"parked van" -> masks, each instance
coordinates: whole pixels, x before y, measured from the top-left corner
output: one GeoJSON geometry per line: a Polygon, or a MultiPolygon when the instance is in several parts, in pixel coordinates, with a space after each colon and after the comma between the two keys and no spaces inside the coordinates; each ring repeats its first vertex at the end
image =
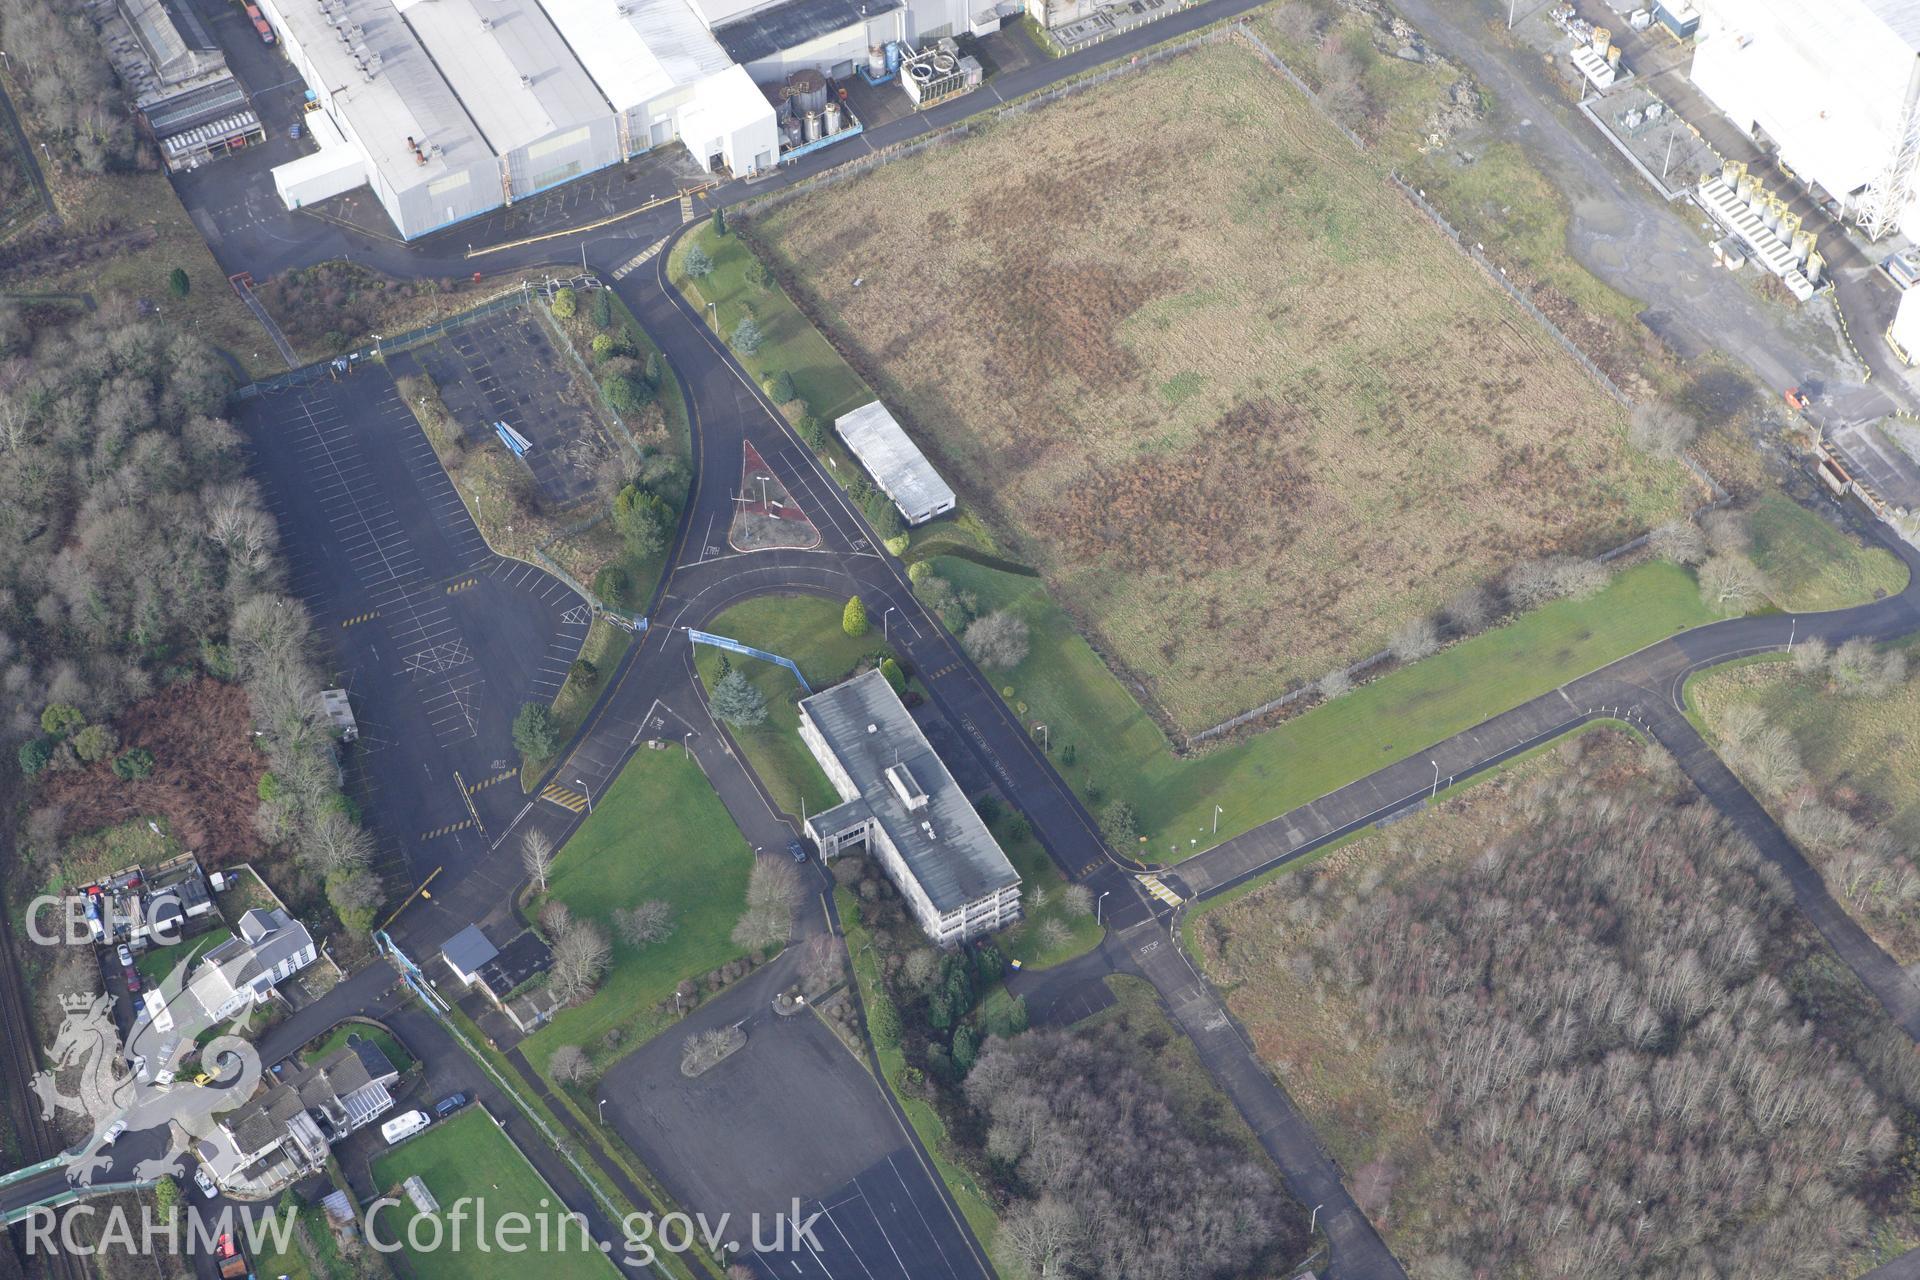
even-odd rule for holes
{"type": "Polygon", "coordinates": [[[426,1113],[417,1109],[403,1113],[383,1123],[381,1130],[382,1135],[388,1144],[395,1144],[427,1127],[430,1122],[426,1113]]]}

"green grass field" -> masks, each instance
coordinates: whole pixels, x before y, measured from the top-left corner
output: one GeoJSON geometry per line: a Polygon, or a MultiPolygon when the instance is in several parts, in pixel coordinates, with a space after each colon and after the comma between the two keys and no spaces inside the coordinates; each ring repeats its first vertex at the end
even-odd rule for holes
{"type": "Polygon", "coordinates": [[[760,288],[748,275],[755,256],[736,235],[715,236],[710,220],[678,243],[669,258],[670,279],[705,316],[710,302],[717,310],[720,333],[729,340],[745,316],[752,314],[765,337],[764,344],[752,356],[736,352],[747,371],[758,380],[785,369],[792,377],[796,392],[812,413],[826,423],[876,397],[867,386],[775,282],[760,288]],[[699,281],[687,276],[684,263],[688,249],[697,244],[708,253],[715,266],[710,274],[699,281]]]}
{"type": "Polygon", "coordinates": [[[625,1052],[656,1032],[673,1016],[658,1011],[682,979],[699,976],[744,954],[729,936],[742,911],[753,854],[697,764],[678,749],[637,753],[594,806],[593,813],[559,852],[550,881],[548,898],[567,903],[576,918],[598,922],[613,943],[612,967],[593,998],[563,1011],[522,1045],[530,1061],[543,1071],[554,1048],[577,1043],[599,1062],[625,1052]],[[638,950],[622,941],[612,923],[612,911],[655,898],[674,907],[676,928],[666,940],[638,950]],[[609,1050],[604,1043],[606,1032],[618,1028],[623,1032],[619,1046],[609,1050]]]}
{"type": "Polygon", "coordinates": [[[586,1240],[584,1224],[560,1222],[567,1209],[522,1154],[486,1114],[476,1107],[443,1121],[372,1162],[373,1179],[382,1194],[395,1196],[401,1203],[382,1210],[375,1223],[383,1240],[404,1239],[417,1212],[399,1188],[407,1176],[420,1176],[441,1207],[442,1225],[455,1204],[464,1198],[481,1203],[489,1221],[514,1211],[532,1218],[536,1230],[522,1238],[526,1252],[481,1251],[474,1237],[477,1207],[469,1204],[463,1247],[456,1250],[450,1225],[442,1248],[416,1251],[410,1243],[404,1254],[413,1280],[520,1280],[536,1266],[544,1280],[600,1279],[617,1273],[604,1256],[586,1240]],[[538,1247],[538,1226],[545,1224],[550,1247],[538,1247]]]}
{"type": "Polygon", "coordinates": [[[1014,689],[1013,703],[1026,704],[1025,723],[1049,725],[1054,764],[1091,808],[1121,797],[1132,802],[1147,840],[1142,855],[1162,861],[1188,856],[1677,631],[1712,620],[1689,573],[1662,562],[1628,569],[1599,595],[1580,602],[1556,602],[1369,684],[1253,737],[1184,760],[1175,756],[1160,729],[1078,635],[1038,581],[942,557],[935,569],[960,587],[977,593],[982,609],[1009,608],[1028,621],[1032,638],[1028,659],[1001,681],[1014,689]],[[1215,804],[1221,805],[1217,837],[1211,828],[1215,804]]]}
{"type": "MultiPolygon", "coordinates": [[[[805,694],[785,667],[703,646],[695,650],[697,668],[709,692],[721,675],[723,656],[758,688],[767,699],[768,719],[760,726],[730,729],[748,762],[782,810],[794,816],[817,813],[838,803],[840,798],[798,735],[798,700],[805,694]]],[[[840,622],[844,603],[815,597],[780,595],[749,600],[726,610],[704,628],[794,660],[815,690],[842,679],[865,659],[890,654],[877,626],[861,637],[847,636],[840,622]]]]}
{"type": "Polygon", "coordinates": [[[1867,602],[1903,590],[1908,577],[1904,564],[1884,549],[1864,547],[1782,493],[1767,494],[1754,505],[1749,516],[1753,560],[1766,576],[1770,598],[1785,612],[1810,612],[1836,609],[1867,602]]]}

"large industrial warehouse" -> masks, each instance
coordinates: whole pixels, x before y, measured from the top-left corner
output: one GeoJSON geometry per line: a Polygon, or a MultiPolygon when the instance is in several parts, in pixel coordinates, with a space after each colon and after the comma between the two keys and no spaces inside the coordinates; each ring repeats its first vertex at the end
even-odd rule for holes
{"type": "Polygon", "coordinates": [[[1910,0],[1694,0],[1700,16],[1691,77],[1704,95],[1753,138],[1776,147],[1782,162],[1875,238],[1892,231],[1920,237],[1920,181],[1920,5],[1910,0]]]}
{"type": "Polygon", "coordinates": [[[780,84],[798,70],[843,78],[889,43],[998,29],[1003,0],[791,0],[770,4],[741,0],[258,0],[319,107],[309,116],[320,151],[275,169],[276,190],[290,209],[368,184],[404,239],[421,236],[670,142],[681,142],[703,169],[742,176],[773,167],[781,155],[780,84]]]}

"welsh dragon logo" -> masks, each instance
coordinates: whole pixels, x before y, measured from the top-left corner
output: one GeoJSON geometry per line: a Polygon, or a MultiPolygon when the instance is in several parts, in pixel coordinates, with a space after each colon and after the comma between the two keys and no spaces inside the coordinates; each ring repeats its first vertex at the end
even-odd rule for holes
{"type": "Polygon", "coordinates": [[[210,1038],[198,1051],[204,1082],[171,1074],[211,1021],[192,996],[184,993],[184,962],[160,984],[163,1034],[153,1021],[139,1020],[128,1037],[126,1058],[122,1056],[108,996],[78,993],[61,996],[64,1021],[48,1054],[54,1065],[37,1073],[31,1084],[42,1103],[42,1117],[51,1121],[61,1112],[86,1118],[92,1126],[87,1139],[74,1150],[67,1172],[70,1184],[90,1187],[98,1171],[113,1167],[107,1134],[123,1121],[125,1134],[166,1127],[168,1148],[158,1157],[134,1164],[131,1180],[144,1182],[183,1174],[188,1144],[214,1135],[217,1115],[242,1105],[252,1094],[262,1075],[258,1053],[249,1042],[231,1032],[210,1038]],[[136,1075],[129,1062],[144,1059],[144,1070],[136,1075]],[[62,1079],[76,1084],[72,1093],[61,1088],[62,1079]]]}

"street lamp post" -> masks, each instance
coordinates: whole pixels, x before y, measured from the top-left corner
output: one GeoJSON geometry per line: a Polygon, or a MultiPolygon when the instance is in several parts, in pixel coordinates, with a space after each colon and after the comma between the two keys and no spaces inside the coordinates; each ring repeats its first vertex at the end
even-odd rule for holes
{"type": "Polygon", "coordinates": [[[683,737],[683,747],[685,750],[687,760],[691,760],[690,743],[691,731],[688,731],[683,737]]]}
{"type": "Polygon", "coordinates": [[[1310,1226],[1309,1231],[1311,1236],[1317,1225],[1317,1213],[1325,1206],[1322,1204],[1317,1204],[1313,1209],[1310,1218],[1310,1226]]]}
{"type": "Polygon", "coordinates": [[[590,788],[583,780],[576,778],[574,783],[581,787],[586,800],[588,816],[592,814],[592,800],[590,788]]]}
{"type": "Polygon", "coordinates": [[[1103,907],[1104,899],[1112,890],[1107,891],[1103,891],[1096,900],[1096,926],[1100,925],[1103,921],[1103,915],[1102,911],[1103,907]]]}
{"type": "Polygon", "coordinates": [[[607,1100],[602,1098],[597,1101],[599,1122],[604,1125],[604,1109],[607,1100]]]}
{"type": "Polygon", "coordinates": [[[1214,807],[1212,827],[1212,834],[1217,836],[1218,824],[1218,818],[1223,811],[1222,806],[1216,804],[1214,807]]]}
{"type": "Polygon", "coordinates": [[[1430,800],[1437,798],[1437,791],[1439,783],[1440,773],[1440,769],[1437,760],[1433,760],[1434,776],[1434,780],[1430,800]]]}

